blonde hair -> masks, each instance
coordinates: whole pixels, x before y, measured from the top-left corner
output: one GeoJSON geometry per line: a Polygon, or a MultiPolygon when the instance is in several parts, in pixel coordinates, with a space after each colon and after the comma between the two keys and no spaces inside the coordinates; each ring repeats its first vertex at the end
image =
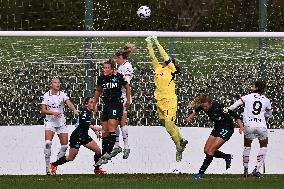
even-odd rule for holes
{"type": "Polygon", "coordinates": [[[210,97],[206,95],[201,95],[197,97],[189,103],[189,107],[192,108],[196,107],[197,105],[202,104],[207,102],[211,103],[212,101],[211,97],[210,97]]]}

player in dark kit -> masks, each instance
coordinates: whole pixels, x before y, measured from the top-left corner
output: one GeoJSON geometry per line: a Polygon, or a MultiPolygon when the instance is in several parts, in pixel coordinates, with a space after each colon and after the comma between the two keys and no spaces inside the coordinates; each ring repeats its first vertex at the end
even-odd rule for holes
{"type": "MultiPolygon", "coordinates": [[[[116,141],[116,130],[120,120],[121,120],[123,113],[123,103],[126,109],[128,109],[130,102],[131,89],[128,83],[121,74],[114,71],[115,66],[115,62],[111,59],[104,63],[103,68],[103,74],[98,78],[96,90],[94,96],[95,101],[94,108],[97,112],[97,103],[101,95],[103,102],[103,110],[101,119],[102,131],[103,129],[102,136],[102,151],[103,157],[102,155],[103,164],[107,163],[109,159],[111,159],[110,155],[113,149],[114,145],[116,141]],[[126,102],[123,102],[122,96],[122,87],[124,87],[126,91],[126,102]]],[[[96,165],[100,166],[100,161],[96,165]]]]}
{"type": "Polygon", "coordinates": [[[213,157],[218,158],[223,158],[226,163],[226,169],[230,168],[231,164],[232,154],[226,154],[218,150],[225,142],[229,140],[232,135],[234,131],[234,123],[231,117],[235,119],[237,123],[240,128],[238,133],[242,134],[244,130],[243,124],[238,114],[232,111],[224,109],[224,105],[212,100],[209,96],[201,95],[192,101],[190,106],[196,109],[188,116],[186,118],[187,121],[192,121],[195,116],[201,111],[204,111],[214,123],[214,127],[206,143],[204,148],[204,152],[206,156],[202,165],[199,171],[199,173],[193,176],[194,179],[198,179],[203,178],[206,170],[212,161],[213,157]]]}
{"type": "MultiPolygon", "coordinates": [[[[72,133],[70,137],[69,144],[70,147],[68,156],[64,156],[58,159],[57,161],[50,164],[50,172],[53,176],[54,175],[56,174],[57,166],[65,163],[74,160],[79,151],[80,146],[82,145],[87,148],[95,152],[94,159],[94,160],[96,164],[99,160],[100,162],[101,154],[101,150],[97,143],[88,135],[88,131],[90,127],[94,131],[98,137],[100,137],[100,132],[101,128],[97,127],[93,124],[92,116],[94,108],[94,99],[90,97],[89,97],[85,99],[84,104],[85,106],[80,113],[77,124],[76,123],[76,128],[72,133]]],[[[106,172],[99,168],[99,166],[95,166],[95,171],[93,171],[97,174],[102,174],[106,172]]]]}

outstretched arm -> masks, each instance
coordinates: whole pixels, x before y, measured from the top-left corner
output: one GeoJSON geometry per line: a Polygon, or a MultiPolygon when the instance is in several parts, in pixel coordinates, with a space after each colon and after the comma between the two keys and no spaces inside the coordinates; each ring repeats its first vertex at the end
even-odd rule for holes
{"type": "Polygon", "coordinates": [[[152,45],[152,41],[151,36],[147,37],[145,40],[147,43],[147,49],[151,60],[153,64],[154,70],[159,66],[159,64],[158,60],[155,55],[154,52],[152,45]]]}
{"type": "Polygon", "coordinates": [[[239,106],[243,104],[243,102],[240,98],[239,100],[237,100],[234,104],[229,107],[229,110],[234,110],[239,106]]]}
{"type": "Polygon", "coordinates": [[[164,49],[162,45],[160,45],[159,40],[158,42],[157,36],[152,36],[152,38],[155,44],[156,44],[160,54],[163,58],[163,60],[167,66],[171,69],[172,72],[175,72],[176,70],[175,66],[172,62],[172,60],[164,49]]]}

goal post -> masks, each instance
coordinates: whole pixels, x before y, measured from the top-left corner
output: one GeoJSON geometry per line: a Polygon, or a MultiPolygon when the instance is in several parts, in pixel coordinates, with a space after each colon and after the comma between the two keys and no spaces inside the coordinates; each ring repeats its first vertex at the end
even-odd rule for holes
{"type": "Polygon", "coordinates": [[[0,37],[146,37],[151,35],[155,35],[159,37],[170,37],[191,38],[284,38],[284,32],[175,32],[153,31],[0,31],[0,37]]]}
{"type": "MultiPolygon", "coordinates": [[[[188,102],[198,95],[207,94],[229,106],[239,96],[249,92],[252,82],[261,77],[259,60],[260,56],[259,49],[259,38],[267,38],[267,55],[266,69],[268,85],[267,95],[271,98],[274,105],[277,110],[274,115],[274,119],[270,120],[269,128],[283,128],[283,105],[279,99],[284,99],[282,91],[284,70],[283,43],[284,33],[278,32],[171,32],[149,31],[0,31],[0,70],[1,74],[0,97],[0,125],[37,125],[42,123],[38,107],[41,95],[48,90],[50,77],[56,74],[61,78],[62,86],[77,107],[81,107],[83,100],[86,95],[86,77],[94,82],[101,73],[101,65],[106,59],[114,57],[115,52],[122,49],[126,43],[134,43],[137,47],[138,52],[130,56],[130,60],[134,68],[134,76],[132,84],[133,94],[133,103],[129,112],[129,125],[159,125],[155,107],[153,75],[151,61],[147,54],[145,38],[150,35],[157,35],[160,42],[168,53],[174,56],[181,69],[181,74],[176,76],[176,92],[178,99],[177,126],[191,126],[206,127],[210,126],[206,117],[200,117],[190,125],[184,121],[184,117],[188,112],[188,102]],[[85,52],[86,36],[93,39],[90,45],[92,52],[92,58],[86,58],[85,52]],[[86,68],[87,61],[92,62],[93,66],[86,68]]],[[[68,110],[67,117],[68,124],[72,124],[72,114],[68,110]]],[[[160,61],[162,60],[155,47],[155,54],[160,61]]]]}

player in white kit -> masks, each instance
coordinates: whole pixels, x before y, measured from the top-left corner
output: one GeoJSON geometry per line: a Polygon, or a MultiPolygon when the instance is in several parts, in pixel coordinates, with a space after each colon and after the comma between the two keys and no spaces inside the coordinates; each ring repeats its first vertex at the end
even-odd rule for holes
{"type": "Polygon", "coordinates": [[[248,169],[249,157],[251,148],[251,144],[254,139],[258,137],[260,148],[257,158],[256,166],[252,173],[252,175],[256,177],[260,177],[261,175],[259,171],[260,167],[263,165],[265,158],[267,150],[268,138],[268,134],[266,120],[268,117],[272,116],[272,109],[270,100],[264,95],[264,91],[266,87],[266,83],[263,81],[256,81],[251,88],[253,92],[247,95],[243,96],[232,105],[228,108],[232,110],[236,109],[238,106],[243,105],[244,107],[243,120],[245,129],[244,140],[243,163],[244,168],[244,172],[243,176],[246,177],[248,176],[248,169]]]}
{"type": "Polygon", "coordinates": [[[65,103],[74,113],[74,114],[79,115],[78,111],[76,109],[66,94],[60,90],[60,81],[57,77],[51,80],[50,90],[43,95],[43,97],[40,108],[42,114],[45,114],[46,116],[44,120],[45,130],[45,146],[44,150],[46,165],[46,174],[50,174],[49,166],[50,162],[51,150],[52,142],[55,131],[58,136],[60,141],[61,147],[57,156],[58,159],[64,156],[68,147],[68,132],[66,124],[66,120],[64,114],[65,103]]]}
{"type": "MultiPolygon", "coordinates": [[[[116,61],[119,66],[117,70],[118,73],[122,74],[130,86],[131,83],[131,79],[133,78],[133,68],[131,64],[128,60],[128,55],[134,51],[135,51],[135,46],[132,44],[126,44],[123,51],[119,51],[115,54],[116,58],[116,61]]],[[[130,151],[129,145],[128,142],[128,130],[126,126],[127,122],[127,112],[126,108],[124,108],[123,113],[123,115],[120,122],[120,126],[123,138],[124,143],[123,158],[123,159],[127,159],[129,157],[130,151]]],[[[119,139],[120,131],[119,127],[117,127],[116,134],[116,142],[113,150],[111,154],[112,157],[116,156],[118,153],[122,152],[122,148],[119,145],[119,139]]],[[[125,103],[127,99],[126,98],[126,91],[123,87],[122,90],[122,97],[125,103]]]]}

